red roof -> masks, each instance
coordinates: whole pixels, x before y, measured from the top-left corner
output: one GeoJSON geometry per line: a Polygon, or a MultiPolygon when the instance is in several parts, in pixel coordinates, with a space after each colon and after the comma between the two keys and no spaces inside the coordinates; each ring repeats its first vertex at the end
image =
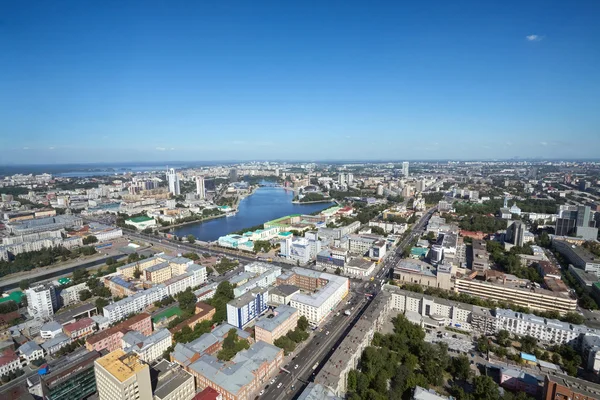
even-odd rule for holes
{"type": "Polygon", "coordinates": [[[19,359],[18,355],[12,349],[8,349],[4,351],[0,357],[0,366],[3,366],[12,362],[19,359]]]}
{"type": "Polygon", "coordinates": [[[150,319],[150,315],[147,313],[142,313],[134,316],[129,319],[122,322],[117,325],[88,337],[86,341],[88,344],[93,345],[98,342],[120,331],[126,332],[132,325],[137,323],[145,319],[150,319]]]}
{"type": "Polygon", "coordinates": [[[96,323],[90,318],[85,317],[75,322],[64,325],[64,330],[71,332],[77,331],[90,326],[92,326],[96,323]]]}
{"type": "Polygon", "coordinates": [[[215,400],[218,398],[219,394],[216,390],[210,387],[206,387],[203,391],[195,395],[192,399],[193,400],[215,400]]]}

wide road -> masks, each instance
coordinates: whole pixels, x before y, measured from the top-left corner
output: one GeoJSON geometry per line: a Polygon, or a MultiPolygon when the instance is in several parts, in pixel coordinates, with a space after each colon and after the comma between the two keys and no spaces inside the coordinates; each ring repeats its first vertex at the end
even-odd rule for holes
{"type": "Polygon", "coordinates": [[[274,379],[273,383],[266,382],[267,388],[261,398],[266,400],[291,399],[298,395],[311,378],[312,374],[317,372],[320,366],[324,364],[331,354],[338,346],[349,331],[359,319],[370,300],[365,299],[364,295],[357,294],[351,301],[350,306],[343,302],[334,312],[340,312],[340,316],[333,314],[329,321],[320,327],[310,341],[284,368],[290,373],[282,371],[274,379]],[[354,307],[350,316],[346,316],[342,311],[354,307]],[[313,368],[318,361],[317,369],[313,368]],[[281,383],[281,387],[277,387],[281,383]]]}
{"type": "Polygon", "coordinates": [[[403,248],[407,245],[416,237],[421,235],[430,217],[436,210],[436,206],[427,211],[414,226],[411,232],[405,239],[401,241],[395,253],[385,261],[382,268],[377,274],[377,279],[382,278],[375,283],[367,282],[353,283],[351,304],[341,303],[333,313],[328,322],[320,328],[310,341],[284,368],[290,373],[281,371],[272,384],[268,382],[264,394],[259,398],[269,400],[284,399],[292,399],[299,395],[320,369],[328,360],[347,334],[351,330],[362,315],[372,300],[380,291],[382,281],[389,273],[395,264],[394,260],[400,258],[403,248]],[[368,299],[364,296],[366,288],[371,288],[372,298],[368,299]],[[349,308],[355,307],[350,316],[346,316],[342,311],[349,308]],[[340,312],[339,316],[335,314],[336,310],[340,312]],[[313,371],[313,368],[318,361],[318,365],[313,371]],[[281,383],[280,388],[276,387],[281,383]]]}

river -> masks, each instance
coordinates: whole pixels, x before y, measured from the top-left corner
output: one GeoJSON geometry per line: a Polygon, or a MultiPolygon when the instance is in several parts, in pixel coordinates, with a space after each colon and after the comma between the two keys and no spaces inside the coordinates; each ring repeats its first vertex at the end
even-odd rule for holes
{"type": "Polygon", "coordinates": [[[240,230],[252,227],[277,218],[292,214],[309,214],[332,206],[332,203],[296,204],[291,203],[295,192],[279,187],[260,187],[251,195],[243,199],[239,204],[237,214],[233,216],[220,218],[204,222],[194,223],[175,228],[173,233],[178,236],[194,235],[198,240],[207,242],[216,240],[221,236],[240,230]]]}

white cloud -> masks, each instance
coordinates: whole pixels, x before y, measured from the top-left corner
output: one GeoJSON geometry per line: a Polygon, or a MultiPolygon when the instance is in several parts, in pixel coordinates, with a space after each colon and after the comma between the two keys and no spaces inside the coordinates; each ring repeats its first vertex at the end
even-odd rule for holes
{"type": "Polygon", "coordinates": [[[176,149],[174,148],[170,148],[171,151],[174,151],[176,149]]]}
{"type": "Polygon", "coordinates": [[[29,147],[23,147],[23,150],[29,150],[29,147]]]}
{"type": "Polygon", "coordinates": [[[507,142],[506,143],[507,146],[512,146],[513,144],[513,143],[509,141],[507,142]]]}
{"type": "Polygon", "coordinates": [[[49,150],[54,150],[55,148],[56,147],[53,146],[49,147],[49,150]]]}
{"type": "Polygon", "coordinates": [[[487,145],[482,145],[481,147],[485,149],[491,149],[491,147],[487,145]]]}
{"type": "Polygon", "coordinates": [[[160,151],[164,151],[167,149],[164,147],[156,147],[156,150],[160,151]]]}
{"type": "Polygon", "coordinates": [[[530,34],[532,35],[527,35],[526,38],[527,41],[535,42],[543,40],[544,36],[537,35],[535,34],[530,34]]]}
{"type": "Polygon", "coordinates": [[[548,142],[543,141],[539,143],[543,146],[547,146],[548,144],[548,142]]]}
{"type": "Polygon", "coordinates": [[[231,142],[234,145],[242,145],[246,144],[246,141],[239,140],[235,140],[231,142]]]}

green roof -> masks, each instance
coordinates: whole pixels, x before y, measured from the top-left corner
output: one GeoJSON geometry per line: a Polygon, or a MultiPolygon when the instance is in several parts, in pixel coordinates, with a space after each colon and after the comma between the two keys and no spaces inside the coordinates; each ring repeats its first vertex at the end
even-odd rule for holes
{"type": "Polygon", "coordinates": [[[152,220],[153,220],[153,218],[146,216],[139,216],[126,220],[128,221],[136,223],[146,222],[152,220]]]}
{"type": "Polygon", "coordinates": [[[290,235],[293,235],[292,232],[287,231],[285,232],[281,232],[280,231],[279,236],[283,236],[286,237],[290,235]]]}
{"type": "Polygon", "coordinates": [[[169,318],[175,315],[181,316],[182,314],[182,310],[178,307],[171,307],[161,312],[153,317],[152,316],[152,321],[155,322],[155,321],[159,321],[162,319],[169,318]]]}
{"type": "Polygon", "coordinates": [[[62,278],[61,278],[57,280],[60,285],[68,284],[71,280],[70,278],[64,277],[62,278]]]}
{"type": "Polygon", "coordinates": [[[0,298],[0,303],[8,302],[9,301],[13,301],[18,304],[21,302],[21,298],[24,296],[23,292],[19,291],[13,291],[6,297],[4,297],[0,298]]]}
{"type": "Polygon", "coordinates": [[[412,255],[416,255],[422,257],[423,257],[427,254],[428,250],[429,249],[425,248],[414,247],[412,248],[411,249],[411,253],[412,255]]]}

